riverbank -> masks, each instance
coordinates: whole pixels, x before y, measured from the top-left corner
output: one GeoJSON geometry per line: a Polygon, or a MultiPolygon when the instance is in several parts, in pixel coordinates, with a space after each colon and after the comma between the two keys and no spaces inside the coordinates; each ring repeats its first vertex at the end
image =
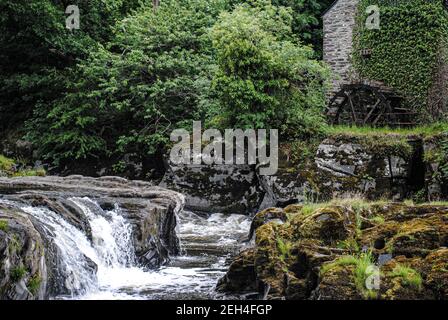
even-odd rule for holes
{"type": "Polygon", "coordinates": [[[395,203],[386,201],[370,202],[353,199],[313,205],[291,205],[285,208],[271,208],[257,214],[254,219],[252,229],[255,239],[255,246],[240,253],[233,261],[225,277],[220,280],[217,290],[228,293],[240,293],[257,291],[259,295],[269,299],[297,299],[344,300],[372,299],[393,300],[448,299],[448,203],[440,203],[416,205],[409,203],[395,203]]]}

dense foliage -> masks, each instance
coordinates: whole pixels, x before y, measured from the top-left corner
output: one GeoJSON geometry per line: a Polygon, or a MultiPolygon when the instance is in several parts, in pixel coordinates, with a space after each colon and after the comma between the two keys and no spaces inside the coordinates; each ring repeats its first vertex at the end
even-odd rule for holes
{"type": "MultiPolygon", "coordinates": [[[[311,44],[318,55],[322,55],[322,21],[321,17],[323,13],[333,2],[333,0],[272,0],[271,3],[276,6],[291,7],[292,21],[291,28],[296,38],[307,44],[311,44]]],[[[250,0],[230,0],[231,5],[235,5],[243,3],[250,3],[252,4],[258,1],[250,0]]]]}
{"type": "MultiPolygon", "coordinates": [[[[441,48],[448,46],[448,12],[443,6],[441,1],[416,0],[396,1],[382,0],[378,1],[362,0],[360,4],[354,41],[355,48],[353,58],[357,72],[364,78],[381,81],[396,90],[407,98],[407,103],[423,117],[428,116],[429,91],[436,80],[437,69],[444,63],[439,59],[448,59],[448,57],[442,56],[441,48]],[[366,8],[370,5],[379,5],[380,11],[380,29],[374,30],[368,30],[364,25],[367,17],[366,8]],[[371,49],[371,56],[367,58],[362,55],[362,49],[371,49]]],[[[439,117],[436,113],[432,117],[439,117]]]]}
{"type": "Polygon", "coordinates": [[[152,9],[142,11],[120,22],[114,29],[114,37],[107,46],[100,46],[78,65],[67,95],[50,106],[49,110],[38,108],[35,120],[30,123],[29,137],[40,149],[40,153],[51,160],[86,158],[136,152],[142,156],[155,153],[169,140],[169,134],[173,129],[181,127],[186,123],[191,124],[192,119],[201,119],[201,110],[209,109],[208,92],[213,63],[207,34],[218,14],[223,8],[223,1],[217,0],[183,1],[165,0],[155,13],[152,9]]]}
{"type": "MultiPolygon", "coordinates": [[[[324,82],[327,71],[314,59],[312,48],[300,45],[292,31],[293,17],[291,8],[274,6],[267,0],[252,1],[251,5],[230,5],[227,0],[164,0],[155,11],[150,5],[101,27],[97,34],[70,32],[59,26],[61,33],[68,36],[79,51],[65,49],[73,57],[70,63],[50,68],[46,65],[32,66],[38,70],[45,70],[44,74],[34,75],[38,81],[53,81],[46,86],[50,93],[42,98],[31,94],[32,116],[27,122],[27,139],[33,142],[39,157],[60,166],[83,160],[108,159],[118,162],[127,154],[141,158],[165,152],[171,131],[177,128],[189,128],[194,120],[201,120],[209,125],[216,125],[217,115],[223,124],[234,126],[277,127],[286,139],[312,135],[319,131],[323,120],[321,114],[324,101],[324,82]]],[[[16,90],[15,94],[22,99],[27,96],[16,90]]]]}
{"type": "Polygon", "coordinates": [[[309,137],[319,132],[324,121],[322,117],[325,100],[325,80],[327,76],[326,70],[319,62],[312,60],[313,52],[310,48],[296,43],[291,28],[292,17],[288,8],[265,5],[255,7],[244,5],[237,6],[233,12],[223,14],[213,29],[212,35],[219,68],[213,84],[223,110],[222,114],[230,126],[256,128],[278,128],[284,139],[309,137]]]}
{"type": "Polygon", "coordinates": [[[8,129],[12,126],[20,126],[21,121],[28,119],[31,115],[35,105],[48,102],[60,97],[63,93],[68,82],[72,80],[67,73],[67,69],[73,66],[79,58],[84,58],[100,42],[104,42],[110,39],[112,27],[127,14],[146,2],[139,0],[115,0],[111,1],[93,0],[62,1],[58,0],[16,0],[12,1],[2,0],[0,4],[0,48],[0,111],[1,115],[0,132],[8,129]],[[81,28],[77,30],[71,30],[65,28],[65,9],[69,4],[78,5],[80,9],[81,19],[81,28]]]}

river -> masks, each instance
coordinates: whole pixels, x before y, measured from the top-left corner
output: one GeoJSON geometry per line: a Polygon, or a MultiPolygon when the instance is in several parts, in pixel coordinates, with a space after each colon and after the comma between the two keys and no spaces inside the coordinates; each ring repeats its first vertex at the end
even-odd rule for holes
{"type": "Polygon", "coordinates": [[[137,264],[132,241],[132,228],[121,213],[121,209],[117,206],[112,210],[104,210],[93,200],[85,197],[69,199],[81,209],[89,221],[92,232],[91,240],[83,232],[71,225],[56,213],[44,207],[20,206],[23,210],[41,222],[58,248],[60,264],[58,267],[63,275],[64,286],[69,289],[69,294],[54,297],[54,299],[69,299],[84,300],[99,299],[103,300],[130,299],[211,299],[222,298],[215,291],[216,283],[224,274],[231,258],[245,245],[244,241],[247,237],[250,225],[249,216],[216,213],[207,215],[184,211],[179,213],[177,233],[181,243],[182,255],[172,258],[169,264],[156,270],[147,270],[137,264]],[[96,263],[97,272],[91,272],[96,263]]]}

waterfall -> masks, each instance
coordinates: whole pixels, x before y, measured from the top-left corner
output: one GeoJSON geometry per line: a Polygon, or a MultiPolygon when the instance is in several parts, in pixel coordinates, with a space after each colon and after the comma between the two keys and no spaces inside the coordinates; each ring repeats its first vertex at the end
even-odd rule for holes
{"type": "Polygon", "coordinates": [[[92,230],[92,234],[93,246],[98,256],[99,260],[97,263],[99,268],[115,267],[114,268],[130,266],[135,264],[135,252],[132,240],[132,228],[122,215],[121,210],[116,203],[113,210],[110,211],[104,210],[95,202],[88,198],[70,198],[69,200],[76,204],[82,211],[88,219],[92,230]]]}
{"type": "Polygon", "coordinates": [[[71,295],[82,294],[95,290],[97,287],[97,278],[92,266],[91,261],[98,264],[99,260],[97,253],[84,233],[69,223],[56,213],[45,207],[37,207],[25,206],[21,209],[26,212],[38,220],[42,225],[53,242],[57,249],[58,266],[58,270],[64,278],[64,286],[71,295]]]}
{"type": "Polygon", "coordinates": [[[64,279],[64,286],[72,297],[79,295],[86,295],[98,291],[102,287],[110,285],[114,278],[112,275],[119,270],[135,265],[136,260],[134,247],[132,241],[132,227],[122,215],[120,208],[116,204],[113,210],[103,210],[98,203],[88,198],[72,198],[68,199],[80,209],[89,222],[92,232],[92,241],[90,241],[84,233],[69,223],[60,215],[45,207],[22,206],[21,208],[40,222],[52,240],[58,251],[58,268],[64,279]],[[93,266],[92,261],[96,265],[97,271],[93,266]]]}

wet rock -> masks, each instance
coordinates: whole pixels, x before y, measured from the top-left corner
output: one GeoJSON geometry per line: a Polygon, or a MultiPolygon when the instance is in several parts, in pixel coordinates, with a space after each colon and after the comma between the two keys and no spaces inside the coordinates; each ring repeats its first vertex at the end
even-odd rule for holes
{"type": "Polygon", "coordinates": [[[258,291],[255,269],[255,253],[254,249],[249,249],[242,252],[235,258],[230,266],[228,271],[225,276],[221,278],[218,282],[217,287],[217,292],[236,292],[241,293],[254,292],[258,291]]]}
{"type": "Polygon", "coordinates": [[[44,243],[39,233],[37,232],[27,214],[17,209],[0,204],[0,300],[33,300],[46,298],[47,272],[44,243]]]}
{"type": "Polygon", "coordinates": [[[160,186],[177,191],[185,195],[186,199],[186,208],[194,211],[232,213],[238,213],[247,214],[256,211],[260,204],[264,194],[259,185],[255,172],[254,166],[242,165],[215,165],[211,166],[203,165],[191,165],[177,166],[169,164],[160,186]]]}

